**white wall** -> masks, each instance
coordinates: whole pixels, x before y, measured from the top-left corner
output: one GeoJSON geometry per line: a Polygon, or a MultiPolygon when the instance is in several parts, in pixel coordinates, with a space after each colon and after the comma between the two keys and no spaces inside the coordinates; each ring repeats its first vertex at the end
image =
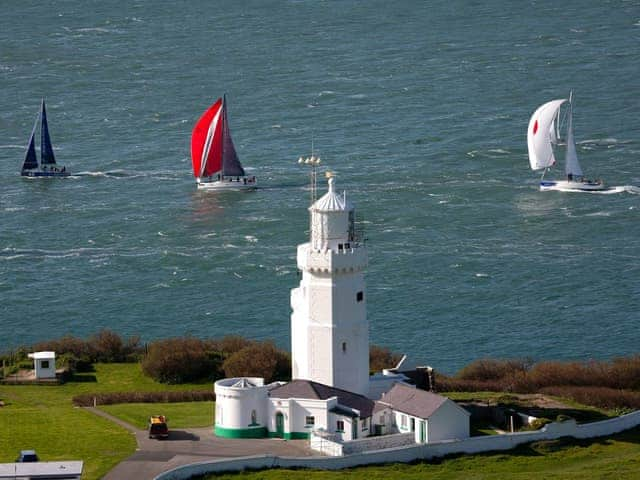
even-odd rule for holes
{"type": "Polygon", "coordinates": [[[267,407],[268,403],[267,390],[267,386],[263,386],[263,378],[246,378],[256,387],[233,387],[232,385],[241,379],[239,378],[218,380],[214,385],[214,389],[216,394],[216,409],[215,424],[225,428],[248,428],[252,423],[251,414],[254,409],[256,411],[257,423],[262,426],[266,426],[268,421],[267,415],[268,415],[267,407]]]}
{"type": "Polygon", "coordinates": [[[313,429],[321,429],[329,431],[332,426],[335,432],[335,424],[331,425],[328,410],[332,408],[337,402],[337,396],[326,400],[302,399],[287,399],[269,398],[268,427],[269,431],[276,432],[275,418],[276,412],[282,412],[284,416],[284,426],[285,433],[298,432],[306,432],[310,433],[313,429]],[[313,416],[315,422],[313,427],[306,426],[306,416],[313,416]]]}
{"type": "MultiPolygon", "coordinates": [[[[451,400],[447,399],[433,414],[427,421],[427,436],[426,441],[430,443],[444,440],[469,438],[470,434],[470,414],[464,410],[451,400]]],[[[418,425],[415,429],[419,432],[418,425]]]]}
{"type": "Polygon", "coordinates": [[[154,480],[186,480],[195,475],[225,471],[238,471],[246,469],[280,468],[308,468],[332,470],[354,467],[360,465],[403,462],[440,457],[454,453],[476,453],[497,450],[509,450],[520,444],[534,441],[556,439],[566,435],[578,438],[588,438],[609,435],[640,425],[640,410],[630,414],[600,422],[578,425],[573,421],[549,424],[539,431],[466,438],[458,441],[449,441],[379,450],[339,457],[281,457],[266,455],[197,463],[176,468],[158,475],[154,480]]]}
{"type": "Polygon", "coordinates": [[[38,358],[34,360],[35,366],[35,372],[36,378],[55,378],[55,369],[56,371],[55,362],[55,358],[44,358],[42,359],[38,358]],[[49,366],[45,367],[43,366],[43,362],[49,366]]]}

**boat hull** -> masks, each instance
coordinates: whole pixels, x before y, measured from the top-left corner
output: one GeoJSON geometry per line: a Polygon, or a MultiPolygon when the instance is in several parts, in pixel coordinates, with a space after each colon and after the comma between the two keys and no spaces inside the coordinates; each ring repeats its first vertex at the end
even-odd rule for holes
{"type": "Polygon", "coordinates": [[[250,178],[244,177],[237,179],[233,178],[211,181],[205,181],[201,180],[197,182],[197,186],[198,190],[215,191],[240,190],[248,190],[257,188],[257,180],[254,176],[250,178]]]}
{"type": "Polygon", "coordinates": [[[551,180],[547,181],[544,180],[540,182],[540,191],[552,190],[573,192],[571,191],[593,192],[602,191],[608,189],[602,181],[590,181],[586,180],[582,181],[555,181],[551,180]]]}
{"type": "Polygon", "coordinates": [[[34,170],[32,171],[22,171],[20,176],[33,178],[38,177],[45,177],[49,178],[56,177],[66,177],[70,176],[70,172],[66,171],[48,171],[34,170]]]}

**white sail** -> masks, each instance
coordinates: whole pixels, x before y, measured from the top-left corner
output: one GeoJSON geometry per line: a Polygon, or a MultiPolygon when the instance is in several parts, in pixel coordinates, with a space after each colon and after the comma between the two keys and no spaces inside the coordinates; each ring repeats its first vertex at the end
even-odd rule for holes
{"type": "Polygon", "coordinates": [[[558,99],[545,103],[536,110],[532,116],[529,123],[527,135],[527,141],[530,165],[533,170],[537,170],[549,167],[555,163],[555,159],[552,146],[552,136],[551,131],[556,123],[558,114],[560,107],[567,99],[558,99]]]}
{"type": "Polygon", "coordinates": [[[584,176],[578,161],[573,133],[572,118],[572,100],[570,96],[568,118],[565,161],[565,171],[568,178],[579,178],[584,176]]]}

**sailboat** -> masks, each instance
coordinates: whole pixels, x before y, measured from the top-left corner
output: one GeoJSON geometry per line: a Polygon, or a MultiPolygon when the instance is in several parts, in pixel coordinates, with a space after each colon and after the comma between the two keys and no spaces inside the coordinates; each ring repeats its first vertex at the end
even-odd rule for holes
{"type": "Polygon", "coordinates": [[[601,180],[589,180],[584,177],[578,159],[573,134],[572,117],[573,101],[571,92],[568,103],[565,159],[565,166],[566,180],[544,180],[545,173],[555,164],[554,145],[560,145],[560,128],[559,115],[561,105],[565,103],[568,99],[560,99],[549,101],[538,108],[534,113],[529,121],[527,137],[529,159],[532,170],[544,169],[540,184],[540,190],[583,191],[599,191],[607,189],[601,180]]]}
{"type": "Polygon", "coordinates": [[[226,97],[222,97],[207,109],[194,126],[191,139],[191,152],[193,171],[197,184],[197,189],[218,190],[234,190],[255,188],[257,184],[255,176],[247,176],[239,160],[232,140],[228,123],[226,105],[226,97]]]}
{"type": "Polygon", "coordinates": [[[48,127],[44,97],[41,104],[41,109],[35,123],[30,137],[21,171],[21,175],[27,177],[65,177],[71,174],[63,167],[59,167],[56,163],[48,127]],[[40,159],[40,164],[38,163],[35,146],[35,135],[39,120],[41,124],[40,134],[41,138],[40,159]]]}

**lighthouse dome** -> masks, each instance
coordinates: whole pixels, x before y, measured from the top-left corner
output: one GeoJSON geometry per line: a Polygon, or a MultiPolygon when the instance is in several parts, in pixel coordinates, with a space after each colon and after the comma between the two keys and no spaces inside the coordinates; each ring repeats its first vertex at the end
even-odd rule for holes
{"type": "Polygon", "coordinates": [[[335,180],[332,176],[328,181],[328,185],[329,187],[328,192],[314,203],[311,208],[316,211],[324,212],[341,211],[348,211],[353,210],[352,204],[347,200],[345,195],[338,195],[335,191],[335,180]]]}

